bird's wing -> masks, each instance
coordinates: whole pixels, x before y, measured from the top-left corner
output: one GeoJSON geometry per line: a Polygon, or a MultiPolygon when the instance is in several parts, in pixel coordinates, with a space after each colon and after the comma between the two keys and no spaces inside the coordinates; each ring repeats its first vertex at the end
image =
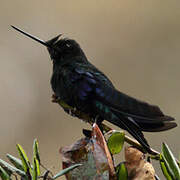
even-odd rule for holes
{"type": "MultiPolygon", "coordinates": [[[[166,123],[166,127],[164,127],[161,130],[165,130],[176,126],[176,123],[172,122],[168,122],[174,120],[174,118],[163,114],[163,113],[158,106],[148,104],[148,103],[138,100],[125,94],[120,92],[117,90],[110,87],[106,87],[101,84],[100,83],[99,87],[96,87],[96,94],[99,99],[112,108],[113,112],[120,113],[125,116],[133,118],[136,123],[141,125],[141,126],[145,125],[148,127],[144,127],[150,130],[151,128],[147,125],[155,124],[153,125],[164,123],[164,126],[166,123]]],[[[153,130],[159,127],[152,127],[153,130]]]]}
{"type": "MultiPolygon", "coordinates": [[[[121,128],[125,129],[126,130],[135,138],[148,150],[149,150],[149,146],[138,124],[131,118],[124,116],[124,114],[119,113],[119,111],[115,109],[114,105],[107,100],[108,99],[110,98],[106,98],[113,95],[108,93],[105,89],[100,88],[100,83],[103,82],[99,80],[100,77],[97,78],[97,74],[94,74],[86,71],[81,68],[77,67],[79,68],[76,68],[73,75],[74,79],[74,82],[76,85],[75,95],[80,101],[84,101],[88,99],[92,102],[94,107],[93,108],[95,112],[96,113],[106,120],[116,125],[121,128]]],[[[105,87],[109,89],[110,86],[107,85],[107,83],[102,83],[106,85],[105,87]]],[[[113,87],[110,88],[113,90],[113,87]]]]}
{"type": "MultiPolygon", "coordinates": [[[[142,130],[147,131],[161,131],[173,128],[173,127],[177,126],[175,122],[168,122],[174,120],[174,118],[163,114],[163,113],[158,106],[148,104],[148,103],[138,100],[123,93],[118,91],[114,87],[110,85],[109,81],[104,74],[99,73],[97,70],[97,72],[85,71],[87,70],[81,67],[79,67],[75,69],[75,74],[77,74],[82,78],[83,76],[83,81],[81,82],[83,85],[88,83],[91,87],[88,91],[88,88],[83,87],[80,92],[85,91],[85,95],[89,94],[88,95],[93,93],[93,97],[97,97],[94,99],[98,100],[109,107],[117,114],[120,114],[134,120],[134,122],[140,126],[142,130]]],[[[90,96],[85,96],[88,97],[90,96]]]]}
{"type": "Polygon", "coordinates": [[[73,77],[77,79],[81,79],[80,86],[81,90],[86,92],[94,90],[92,91],[98,100],[109,106],[113,109],[116,110],[126,116],[139,119],[140,122],[142,119],[148,123],[154,120],[159,121],[171,121],[175,119],[171,117],[163,114],[163,113],[158,106],[148,104],[148,103],[138,100],[125,94],[121,92],[120,92],[113,87],[108,85],[107,84],[108,81],[104,75],[96,72],[96,73],[88,71],[88,72],[84,69],[79,67],[75,69],[75,74],[73,74],[73,77]],[[90,85],[91,83],[91,88],[87,85],[89,84],[90,85]]]}
{"type": "Polygon", "coordinates": [[[148,150],[149,150],[149,146],[141,131],[160,131],[169,129],[175,127],[176,123],[170,121],[175,120],[171,117],[167,116],[163,114],[159,107],[140,101],[125,94],[120,92],[113,87],[107,85],[106,81],[102,81],[102,77],[96,73],[94,73],[85,69],[79,67],[75,69],[74,74],[76,86],[77,87],[75,95],[81,100],[85,100],[90,99],[93,104],[94,110],[102,117],[108,121],[126,130],[148,150]]]}

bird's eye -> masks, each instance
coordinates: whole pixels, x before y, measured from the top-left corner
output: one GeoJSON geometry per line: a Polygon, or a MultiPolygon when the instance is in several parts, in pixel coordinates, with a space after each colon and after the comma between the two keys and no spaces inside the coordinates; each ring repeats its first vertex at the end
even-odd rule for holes
{"type": "Polygon", "coordinates": [[[67,47],[71,47],[71,45],[70,44],[66,44],[67,47]]]}

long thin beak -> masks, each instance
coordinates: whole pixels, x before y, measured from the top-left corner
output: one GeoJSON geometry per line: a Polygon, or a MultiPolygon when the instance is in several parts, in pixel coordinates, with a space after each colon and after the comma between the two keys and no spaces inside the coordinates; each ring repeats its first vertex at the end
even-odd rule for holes
{"type": "Polygon", "coordinates": [[[11,26],[11,27],[23,34],[38,42],[47,47],[51,48],[51,46],[49,44],[42,40],[36,37],[31,35],[32,34],[27,33],[16,27],[12,25],[11,26]]]}

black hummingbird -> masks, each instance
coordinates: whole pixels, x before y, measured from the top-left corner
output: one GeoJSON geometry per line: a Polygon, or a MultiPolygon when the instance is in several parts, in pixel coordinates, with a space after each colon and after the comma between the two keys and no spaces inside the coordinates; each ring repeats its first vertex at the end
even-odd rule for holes
{"type": "Polygon", "coordinates": [[[151,153],[150,147],[142,132],[142,131],[151,132],[156,132],[168,130],[177,126],[176,122],[172,122],[175,118],[165,115],[158,106],[152,105],[129,96],[117,90],[113,85],[106,75],[89,62],[83,51],[77,42],[74,40],[66,38],[60,38],[61,34],[46,42],[35,37],[21,30],[16,27],[12,26],[16,30],[35,40],[47,47],[53,64],[53,71],[51,79],[51,86],[56,96],[70,106],[80,111],[89,115],[92,119],[96,119],[99,126],[104,119],[115,125],[127,131],[145,148],[147,152],[151,153]]]}

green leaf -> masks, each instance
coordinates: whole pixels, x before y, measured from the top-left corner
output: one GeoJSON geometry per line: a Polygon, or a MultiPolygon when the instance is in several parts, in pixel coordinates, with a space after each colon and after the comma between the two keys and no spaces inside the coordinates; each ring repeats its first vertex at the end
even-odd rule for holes
{"type": "Polygon", "coordinates": [[[12,174],[12,173],[16,173],[20,175],[21,176],[25,176],[26,175],[25,172],[19,169],[18,169],[15,167],[11,165],[5,161],[4,162],[1,158],[0,160],[0,164],[1,166],[12,174]]]}
{"type": "Polygon", "coordinates": [[[76,164],[74,165],[73,165],[67,168],[62,170],[53,177],[52,179],[56,179],[61,176],[67,173],[73,169],[77,167],[83,165],[81,164],[76,164]]]}
{"type": "Polygon", "coordinates": [[[2,179],[3,180],[10,180],[10,177],[8,173],[0,166],[0,176],[2,179]]]}
{"type": "Polygon", "coordinates": [[[124,144],[124,140],[125,134],[124,132],[114,132],[109,138],[107,144],[109,149],[111,153],[112,154],[116,154],[120,153],[120,152],[122,149],[124,144]]]}
{"type": "Polygon", "coordinates": [[[167,162],[173,173],[174,177],[176,180],[180,180],[180,169],[178,165],[174,156],[171,151],[167,145],[168,144],[163,143],[162,149],[163,155],[167,161],[167,162]]]}
{"type": "Polygon", "coordinates": [[[173,180],[172,175],[172,174],[169,169],[169,167],[167,163],[162,154],[160,154],[160,159],[159,163],[160,161],[160,166],[164,175],[165,176],[167,180],[173,180]]]}
{"type": "Polygon", "coordinates": [[[36,158],[39,162],[40,165],[40,155],[38,146],[38,142],[37,139],[35,139],[33,145],[33,156],[36,157],[36,158]]]}
{"type": "Polygon", "coordinates": [[[23,171],[24,171],[23,165],[21,160],[9,154],[6,155],[10,162],[17,168],[23,171]]]}
{"type": "Polygon", "coordinates": [[[37,157],[34,157],[33,162],[33,173],[32,171],[33,180],[37,180],[39,175],[40,175],[40,170],[39,161],[35,158],[37,157]]]}
{"type": "Polygon", "coordinates": [[[24,170],[27,174],[30,169],[31,171],[31,168],[29,160],[24,150],[21,145],[17,144],[16,146],[18,150],[20,156],[24,169],[24,170]]]}
{"type": "Polygon", "coordinates": [[[118,180],[128,180],[128,173],[124,163],[120,163],[116,168],[117,176],[118,180]]]}

